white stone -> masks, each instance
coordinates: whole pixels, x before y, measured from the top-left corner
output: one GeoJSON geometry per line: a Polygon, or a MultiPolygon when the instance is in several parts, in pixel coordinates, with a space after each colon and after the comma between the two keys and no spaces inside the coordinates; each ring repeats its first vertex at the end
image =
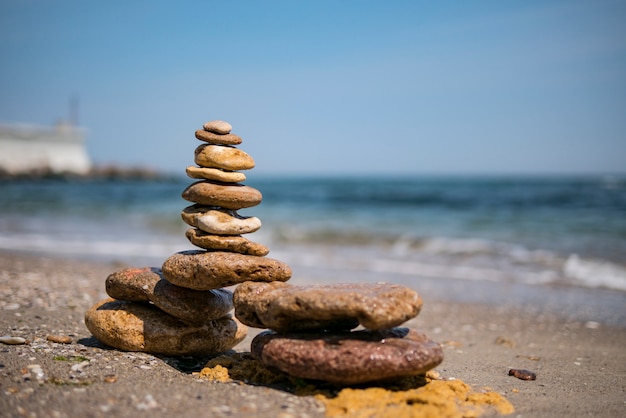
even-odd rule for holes
{"type": "Polygon", "coordinates": [[[10,345],[18,345],[25,344],[26,340],[24,338],[15,336],[1,336],[0,339],[0,343],[2,343],[10,345]]]}
{"type": "Polygon", "coordinates": [[[204,130],[215,133],[220,134],[227,134],[231,132],[232,128],[231,124],[227,122],[219,120],[215,120],[208,122],[203,125],[204,130]]]}

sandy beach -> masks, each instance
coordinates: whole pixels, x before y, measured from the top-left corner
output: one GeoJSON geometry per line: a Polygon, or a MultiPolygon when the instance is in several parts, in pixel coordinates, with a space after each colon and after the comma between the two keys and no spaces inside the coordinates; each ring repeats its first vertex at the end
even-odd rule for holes
{"type": "MultiPolygon", "coordinates": [[[[189,417],[207,416],[250,417],[324,417],[324,406],[312,396],[297,396],[285,390],[240,382],[220,383],[201,378],[198,373],[207,359],[162,357],[143,353],[128,353],[107,348],[92,337],[83,323],[84,312],[95,302],[105,297],[104,280],[112,272],[125,266],[120,263],[90,262],[22,254],[5,251],[0,254],[0,334],[27,339],[24,345],[0,345],[0,416],[55,417],[168,416],[189,417]],[[53,342],[54,337],[70,337],[71,343],[53,342]]],[[[492,391],[502,394],[515,408],[514,416],[620,416],[626,405],[626,329],[608,316],[580,315],[557,309],[539,309],[524,304],[529,295],[515,303],[464,303],[454,300],[454,291],[446,298],[445,283],[424,283],[424,307],[421,314],[407,325],[423,331],[444,346],[445,360],[437,369],[443,379],[460,379],[477,391],[492,391]],[[534,381],[521,380],[507,374],[510,368],[526,369],[537,373],[534,381]]],[[[253,330],[248,337],[235,351],[248,352],[251,338],[259,330],[253,330]]],[[[313,280],[314,271],[293,278],[299,282],[313,280]]],[[[390,280],[373,274],[369,279],[390,280]]],[[[624,316],[623,307],[616,317],[624,316]]]]}

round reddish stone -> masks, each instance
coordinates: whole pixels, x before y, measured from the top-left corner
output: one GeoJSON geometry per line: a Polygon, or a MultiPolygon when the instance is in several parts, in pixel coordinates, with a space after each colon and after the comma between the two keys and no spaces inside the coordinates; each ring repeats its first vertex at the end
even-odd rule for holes
{"type": "Polygon", "coordinates": [[[412,329],[404,328],[393,328],[388,330],[378,331],[368,330],[349,332],[282,334],[271,331],[262,332],[254,338],[251,344],[251,350],[254,357],[267,367],[274,368],[295,377],[325,381],[340,385],[350,385],[393,378],[413,376],[423,374],[443,362],[443,352],[440,346],[424,334],[412,329]]]}

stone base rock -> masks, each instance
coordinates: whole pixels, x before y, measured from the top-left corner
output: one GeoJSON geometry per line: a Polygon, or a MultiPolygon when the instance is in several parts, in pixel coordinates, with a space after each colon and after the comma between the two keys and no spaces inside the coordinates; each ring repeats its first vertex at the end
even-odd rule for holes
{"type": "Polygon", "coordinates": [[[354,283],[319,285],[292,285],[280,282],[266,283],[245,282],[236,288],[233,301],[237,318],[246,325],[258,328],[267,328],[280,332],[286,332],[310,330],[345,330],[355,328],[359,323],[367,329],[385,329],[397,326],[418,315],[423,302],[417,292],[404,286],[385,283],[370,284],[366,283],[354,283]]]}
{"type": "Polygon", "coordinates": [[[389,330],[377,331],[332,332],[317,334],[312,333],[290,334],[280,334],[269,331],[262,332],[253,339],[251,349],[253,356],[267,367],[274,368],[295,377],[325,381],[340,385],[350,385],[393,378],[413,376],[423,374],[440,364],[443,359],[443,352],[439,344],[433,341],[424,334],[409,328],[394,328],[389,330]]]}
{"type": "Polygon", "coordinates": [[[85,315],[85,323],[90,332],[100,341],[112,347],[126,351],[136,351],[173,356],[194,355],[213,355],[229,350],[244,339],[247,334],[247,327],[231,317],[227,316],[201,325],[191,326],[147,303],[120,301],[112,299],[105,299],[91,307],[85,315]]]}

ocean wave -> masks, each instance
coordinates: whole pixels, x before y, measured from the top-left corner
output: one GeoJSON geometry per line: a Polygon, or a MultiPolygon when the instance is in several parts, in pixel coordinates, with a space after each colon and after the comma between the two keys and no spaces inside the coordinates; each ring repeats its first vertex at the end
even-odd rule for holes
{"type": "Polygon", "coordinates": [[[84,237],[56,237],[38,234],[20,234],[22,235],[0,236],[0,249],[45,254],[83,257],[92,259],[117,260],[130,262],[137,261],[162,261],[171,254],[189,248],[184,246],[177,240],[161,240],[147,239],[143,241],[119,241],[113,240],[91,239],[84,237]]]}
{"type": "MultiPolygon", "coordinates": [[[[271,257],[281,259],[296,268],[300,266],[348,271],[421,277],[507,283],[521,283],[535,285],[563,284],[594,288],[598,287],[626,291],[626,267],[606,261],[583,258],[575,254],[564,257],[549,251],[528,249],[523,246],[472,238],[457,238],[435,237],[415,240],[409,237],[402,237],[390,244],[350,245],[274,242],[270,239],[271,257]]],[[[158,265],[173,253],[194,248],[181,235],[145,236],[122,240],[116,240],[75,235],[63,236],[29,233],[0,235],[0,249],[100,259],[158,265]]],[[[258,238],[271,238],[265,233],[258,238]]]]}
{"type": "Polygon", "coordinates": [[[563,272],[569,278],[576,281],[585,286],[592,287],[603,287],[622,290],[626,291],[626,268],[610,262],[596,260],[584,259],[575,254],[571,254],[567,259],[563,266],[563,272]]]}
{"type": "Polygon", "coordinates": [[[369,246],[320,245],[316,244],[290,244],[287,251],[280,253],[291,263],[308,267],[321,267],[327,269],[374,272],[384,274],[476,281],[487,281],[505,283],[521,283],[533,285],[571,285],[593,288],[600,287],[622,291],[626,291],[626,267],[614,263],[582,258],[576,255],[564,256],[545,250],[531,250],[522,246],[479,239],[463,239],[435,237],[416,242],[406,237],[390,246],[373,245],[369,246]]]}

